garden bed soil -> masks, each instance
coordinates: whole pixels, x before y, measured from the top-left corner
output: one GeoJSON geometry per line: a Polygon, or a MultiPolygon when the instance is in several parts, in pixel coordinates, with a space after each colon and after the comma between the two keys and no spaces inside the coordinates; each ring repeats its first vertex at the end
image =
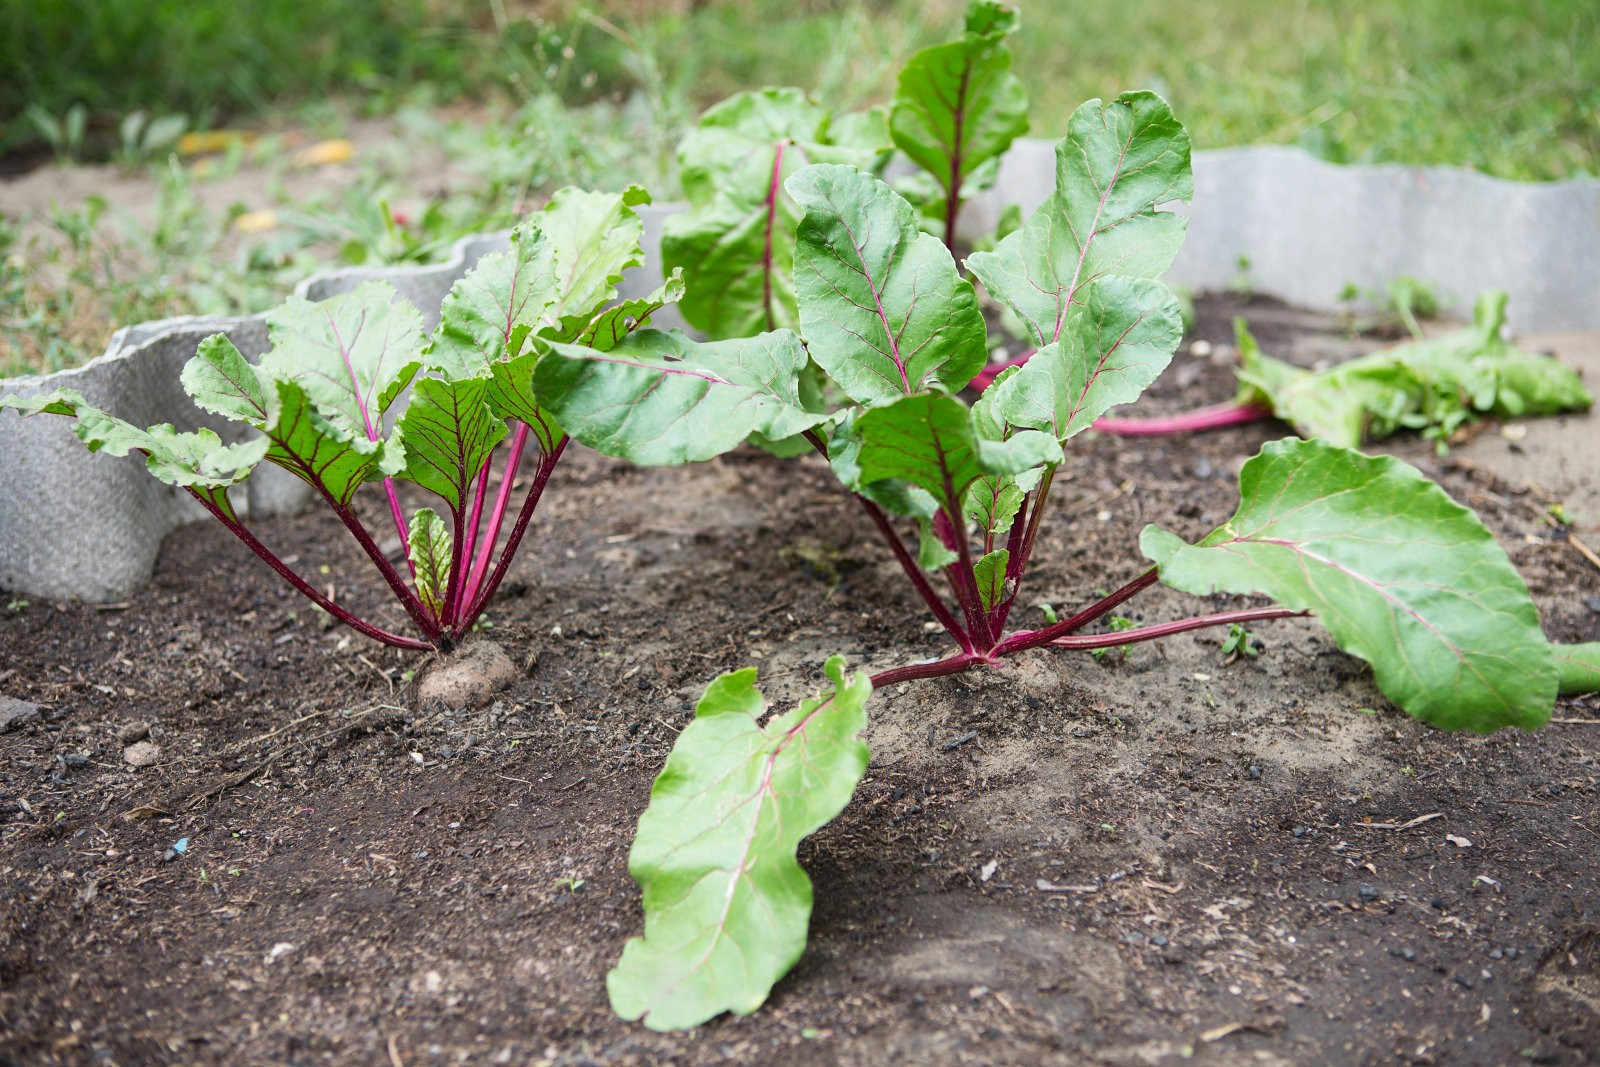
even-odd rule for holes
{"type": "MultiPolygon", "coordinates": [[[[1449,736],[1412,722],[1382,701],[1364,668],[1303,619],[1259,626],[1259,657],[1224,664],[1215,631],[1190,634],[1103,657],[1034,651],[997,670],[895,687],[873,698],[868,773],[842,816],[804,843],[801,859],[816,884],[810,949],[761,1010],[683,1034],[656,1034],[610,1014],[603,977],[642,918],[626,855],[651,782],[704,684],[717,673],[755,662],[769,696],[788,702],[815,689],[827,654],[878,670],[948,651],[864,518],[814,458],[787,462],[746,450],[694,468],[641,470],[579,450],[560,470],[487,632],[518,664],[518,680],[484,707],[415,711],[409,672],[421,663],[325,624],[216,525],[190,525],[167,538],[153,583],[124,604],[14,604],[0,615],[0,693],[42,705],[42,717],[0,737],[0,1063],[1014,1064],[1580,1062],[1600,1043],[1600,707],[1591,699],[1562,701],[1544,730],[1449,736]],[[140,769],[124,755],[142,723],[160,752],[140,769]]],[[[1139,440],[1084,434],[1069,451],[1024,598],[1071,608],[1141,572],[1136,532],[1151,520],[1197,536],[1232,512],[1236,467],[1282,427],[1267,423],[1190,437],[1139,440]]],[[[1562,463],[1594,464],[1593,421],[1573,416],[1509,432],[1491,423],[1441,460],[1415,438],[1393,446],[1483,515],[1527,579],[1555,638],[1596,639],[1599,573],[1543,515],[1559,497],[1595,542],[1594,492],[1562,463]]],[[[1217,354],[1182,353],[1139,410],[1159,414],[1228,399],[1230,315],[1244,309],[1267,351],[1305,363],[1358,350],[1334,321],[1257,300],[1204,298],[1196,332],[1217,354]]],[[[334,519],[314,514],[261,524],[264,538],[355,605],[402,624],[334,519]]],[[[1174,618],[1197,602],[1157,589],[1132,603],[1139,620],[1174,618]]]]}

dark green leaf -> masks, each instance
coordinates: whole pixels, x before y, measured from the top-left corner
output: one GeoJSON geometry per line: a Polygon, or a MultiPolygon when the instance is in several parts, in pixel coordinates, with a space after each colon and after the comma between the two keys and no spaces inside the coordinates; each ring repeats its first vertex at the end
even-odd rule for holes
{"type": "Polygon", "coordinates": [[[406,448],[405,476],[442,497],[453,512],[460,510],[470,484],[507,431],[505,422],[494,415],[486,401],[490,384],[488,379],[442,380],[429,378],[418,380],[410,403],[398,426],[406,448]]]}
{"type": "Polygon", "coordinates": [[[806,352],[792,332],[781,331],[735,340],[698,343],[678,333],[649,330],[636,332],[608,352],[550,342],[534,373],[534,389],[570,434],[591,448],[643,464],[674,464],[704,460],[731,449],[755,431],[772,438],[788,437],[826,420],[826,414],[806,410],[799,395],[798,376],[806,364],[806,352]]]}

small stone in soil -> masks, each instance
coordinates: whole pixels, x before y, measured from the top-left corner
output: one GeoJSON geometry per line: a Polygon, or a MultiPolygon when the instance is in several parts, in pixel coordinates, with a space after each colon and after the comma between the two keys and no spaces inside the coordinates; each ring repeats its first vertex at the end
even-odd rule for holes
{"type": "Polygon", "coordinates": [[[1370,902],[1378,900],[1381,895],[1380,890],[1376,886],[1369,883],[1362,883],[1359,887],[1358,892],[1359,898],[1364,902],[1370,902]]]}
{"type": "Polygon", "coordinates": [[[148,738],[150,734],[150,725],[146,722],[135,722],[126,724],[119,729],[117,734],[119,743],[126,746],[142,741],[148,738]]]}
{"type": "Polygon", "coordinates": [[[1391,955],[1404,959],[1409,962],[1414,962],[1416,958],[1416,951],[1408,946],[1403,948],[1389,950],[1391,955]]]}
{"type": "Polygon", "coordinates": [[[1298,825],[1293,828],[1292,832],[1294,837],[1298,838],[1303,837],[1308,833],[1308,828],[1303,825],[1298,825]]]}
{"type": "Polygon", "coordinates": [[[81,753],[68,753],[61,756],[62,763],[68,768],[81,768],[88,765],[90,761],[89,756],[81,753]]]}
{"type": "Polygon", "coordinates": [[[8,696],[0,696],[0,733],[5,733],[37,722],[42,716],[38,705],[8,696]]]}
{"type": "Polygon", "coordinates": [[[159,760],[161,753],[160,746],[148,741],[137,741],[124,749],[123,758],[130,765],[134,767],[145,767],[153,765],[159,760]]]}
{"type": "Polygon", "coordinates": [[[1592,612],[1600,614],[1600,596],[1591,596],[1584,599],[1585,606],[1592,612]]]}
{"type": "Polygon", "coordinates": [[[1247,777],[1252,780],[1259,780],[1262,776],[1262,769],[1259,765],[1253,764],[1247,768],[1247,777]]]}

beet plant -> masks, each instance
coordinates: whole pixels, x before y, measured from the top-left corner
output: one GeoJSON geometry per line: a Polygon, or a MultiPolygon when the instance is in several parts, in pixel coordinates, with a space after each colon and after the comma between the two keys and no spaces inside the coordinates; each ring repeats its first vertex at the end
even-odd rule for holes
{"type": "Polygon", "coordinates": [[[633,209],[648,197],[634,187],[619,195],[567,189],[513,232],[510,249],[486,256],[455,285],[442,304],[439,326],[427,337],[420,314],[385,283],[372,282],[317,304],[297,297],[267,315],[270,349],[253,365],[222,333],[207,338],[182,373],[182,383],[197,406],[256,432],[229,444],[210,428],[181,433],[168,424],[142,429],[90,405],[73,390],[0,400],[0,408],[74,417],[76,434],[92,452],[143,455],[151,475],[190,494],[277,574],[327,613],[372,639],[403,649],[449,651],[471,631],[505,574],[569,439],[531,387],[541,339],[578,342],[601,351],[622,339],[683,288],[675,276],[649,298],[612,305],[623,269],[641,262],[642,224],[633,209]],[[408,615],[417,636],[387,630],[343,607],[259,540],[230,500],[229,491],[263,462],[282,467],[307,483],[345,525],[408,615]],[[412,482],[440,501],[404,514],[396,482],[412,482]],[[392,564],[369,523],[392,523],[402,564],[392,564]],[[364,520],[359,492],[378,486],[384,501],[364,520]],[[519,473],[532,468],[518,499],[519,473]]]}
{"type": "Polygon", "coordinates": [[[710,684],[655,784],[629,862],[644,895],[645,935],[629,942],[608,983],[615,1010],[659,1029],[694,1025],[722,1011],[752,1012],[804,949],[812,886],[794,858],[797,842],[841,811],[868,764],[860,734],[873,688],[995,666],[1033,649],[1092,651],[1199,629],[1314,615],[1342,649],[1370,663],[1376,685],[1402,710],[1443,729],[1535,728],[1549,717],[1558,689],[1594,688],[1597,645],[1558,649],[1547,641],[1525,584],[1479,518],[1408,464],[1311,439],[1269,443],[1241,469],[1237,513],[1195,544],[1152,524],[1137,539],[1152,567],[1121,588],[1042,628],[1010,629],[1068,443],[1112,407],[1134,401],[1168,364],[1183,332],[1177,300],[1158,279],[1179,249],[1185,224],[1161,206],[1190,193],[1189,137],[1159,96],[1141,91],[1080,107],[1058,147],[1056,191],[1018,231],[966,264],[1023,322],[1039,350],[1026,365],[1005,371],[973,406],[955,396],[983,364],[989,346],[976,295],[943,244],[921,228],[916,208],[871,174],[844,164],[812,164],[787,179],[786,191],[803,213],[795,231],[794,282],[798,328],[702,344],[677,334],[640,331],[604,353],[578,344],[554,345],[535,371],[535,388],[580,442],[640,462],[687,461],[720,451],[751,427],[773,437],[801,433],[855,497],[954,646],[947,657],[849,676],[839,656],[828,662],[829,689],[771,720],[751,669],[724,675],[710,684]],[[1187,593],[1260,595],[1270,602],[1094,634],[1084,631],[1157,582],[1187,593]],[[843,402],[828,412],[800,386],[808,356],[843,402]]]}
{"type": "Polygon", "coordinates": [[[772,88],[736,94],[709,109],[679,146],[678,161],[687,210],[667,220],[661,245],[664,264],[683,271],[687,290],[679,308],[686,321],[715,340],[798,325],[794,273],[796,228],[803,209],[785,189],[787,179],[807,164],[846,163],[880,174],[896,148],[917,168],[901,177],[898,188],[914,199],[926,224],[952,241],[963,198],[993,183],[1001,154],[1027,129],[1027,97],[1004,42],[1019,26],[1016,7],[991,0],[972,0],[959,38],[915,53],[901,72],[891,105],[838,115],[797,88],[772,88]]]}

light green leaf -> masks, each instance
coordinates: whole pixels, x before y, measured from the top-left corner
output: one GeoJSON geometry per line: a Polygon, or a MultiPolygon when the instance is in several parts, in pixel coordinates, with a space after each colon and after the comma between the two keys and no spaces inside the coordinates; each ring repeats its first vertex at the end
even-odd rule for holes
{"type": "Polygon", "coordinates": [[[455,282],[441,305],[439,322],[427,351],[428,366],[450,378],[486,377],[492,364],[513,354],[507,347],[520,325],[534,331],[556,324],[549,311],[560,301],[563,278],[557,271],[554,245],[539,228],[537,216],[514,229],[509,250],[484,255],[471,270],[455,282]]]}
{"type": "Polygon", "coordinates": [[[989,611],[1005,597],[1006,572],[1010,553],[1005,549],[999,549],[984,556],[973,564],[974,577],[984,610],[989,611]]]}
{"type": "Polygon", "coordinates": [[[507,431],[505,422],[494,415],[486,401],[490,383],[487,379],[444,380],[429,378],[418,380],[410,403],[398,426],[406,447],[405,476],[442,497],[452,512],[460,510],[469,486],[507,431]]]}
{"type": "Polygon", "coordinates": [[[62,388],[54,392],[27,397],[13,395],[0,399],[0,409],[13,408],[24,416],[46,413],[75,417],[74,432],[90,451],[121,457],[137,451],[145,456],[148,472],[165,484],[192,490],[230,517],[234,516],[227,489],[247,477],[266,452],[268,442],[262,437],[231,445],[224,444],[214,431],[203,428],[194,432],[178,432],[168,423],[143,429],[87,404],[80,392],[62,388]]]}
{"type": "Polygon", "coordinates": [[[860,481],[867,484],[882,479],[900,479],[926,490],[953,516],[963,515],[962,500],[969,486],[986,474],[1018,474],[1037,466],[1061,463],[1061,449],[1053,437],[1036,431],[1023,431],[1004,441],[986,440],[977,433],[969,410],[958,399],[940,394],[918,394],[863,413],[854,423],[862,443],[857,461],[860,481]]]}
{"type": "Polygon", "coordinates": [[[180,382],[195,404],[202,409],[261,428],[270,420],[270,391],[260,379],[255,369],[224,334],[218,333],[205,338],[198,347],[196,355],[187,362],[181,374],[180,382]]]}
{"type": "Polygon", "coordinates": [[[749,338],[698,343],[679,333],[648,330],[636,332],[608,352],[550,342],[534,373],[534,389],[571,435],[593,449],[641,464],[676,464],[704,460],[731,449],[755,431],[772,438],[785,438],[825,421],[826,413],[806,410],[799,393],[798,377],[806,364],[806,352],[792,332],[778,331],[749,338]]]}
{"type": "Polygon", "coordinates": [[[793,279],[795,229],[801,213],[782,187],[789,175],[811,162],[839,162],[868,167],[888,142],[880,114],[875,125],[870,114],[832,124],[828,112],[798,89],[765,89],[733,95],[709,110],[681,143],[678,153],[681,181],[691,209],[667,219],[662,239],[663,263],[684,270],[688,290],[679,308],[687,321],[718,340],[798,325],[793,279]]]}
{"type": "Polygon", "coordinates": [[[1000,376],[985,392],[985,398],[1008,424],[1049,431],[1062,442],[1091,426],[1096,418],[1115,405],[1135,401],[1169,364],[1183,333],[1181,311],[1169,288],[1156,281],[1110,276],[1097,279],[1078,290],[1079,301],[1068,311],[1060,339],[1040,349],[1018,371],[1000,376]]]}
{"type": "Polygon", "coordinates": [[[969,9],[966,32],[962,39],[916,52],[901,71],[889,118],[889,130],[896,146],[937,180],[946,200],[954,191],[958,197],[975,169],[998,157],[1028,128],[1028,99],[1020,79],[1011,71],[1011,56],[1002,39],[1017,28],[1018,14],[1013,6],[980,0],[969,9]]]}
{"type": "Polygon", "coordinates": [[[546,312],[550,321],[557,322],[567,317],[589,313],[616,296],[616,288],[626,268],[642,264],[644,258],[640,246],[644,226],[633,208],[651,202],[647,190],[632,184],[620,193],[592,192],[571,187],[559,190],[535,219],[552,254],[550,268],[560,281],[559,299],[546,312]]]}
{"type": "Polygon", "coordinates": [[[1140,542],[1142,552],[1158,564],[1163,583],[1199,595],[1220,592],[1266,594],[1288,608],[1312,610],[1344,650],[1371,663],[1379,689],[1406,712],[1443,728],[1484,732],[1511,725],[1533,728],[1549,718],[1558,676],[1526,586],[1496,541],[1474,515],[1409,465],[1391,457],[1369,457],[1321,442],[1288,439],[1268,444],[1244,466],[1240,476],[1241,505],[1233,518],[1194,547],[1155,526],[1146,527],[1140,542]]]}
{"type": "Polygon", "coordinates": [[[1168,268],[1182,243],[1187,223],[1180,217],[1157,207],[1173,200],[1188,200],[1192,194],[1189,136],[1160,96],[1144,91],[1126,93],[1109,105],[1095,99],[1082,105],[1070,119],[1067,136],[1056,147],[1056,189],[1018,231],[1005,238],[992,252],[975,253],[965,261],[993,296],[1005,302],[1020,316],[1035,345],[1043,347],[1060,337],[1068,308],[1077,301],[1079,288],[1105,275],[1155,279],[1168,268]]]}
{"type": "Polygon", "coordinates": [[[273,348],[261,358],[257,372],[264,378],[296,381],[329,424],[376,441],[383,435],[383,415],[419,369],[422,334],[421,315],[386,283],[373,281],[317,304],[296,296],[265,315],[273,348]]]}
{"type": "Polygon", "coordinates": [[[675,268],[658,288],[648,296],[619,302],[606,307],[596,313],[570,317],[563,320],[559,328],[545,331],[544,336],[550,339],[606,351],[613,348],[629,335],[648,326],[651,316],[665,306],[680,301],[686,290],[681,270],[675,268]]]}
{"type": "Polygon", "coordinates": [[[1578,644],[1551,644],[1553,657],[1558,673],[1558,688],[1561,696],[1578,695],[1600,691],[1600,641],[1578,644]]]}
{"type": "Polygon", "coordinates": [[[959,391],[986,361],[986,330],[970,283],[961,277],[943,243],[918,229],[914,208],[882,182],[849,166],[813,165],[789,179],[786,188],[806,212],[798,228],[795,276],[801,327],[812,357],[853,401],[879,405],[930,388],[959,391]]]}
{"type": "Polygon", "coordinates": [[[630,855],[629,870],[644,892],[645,936],[630,940],[606,982],[613,1008],[620,1015],[659,1030],[693,1027],[726,1010],[745,1015],[759,1007],[776,981],[799,959],[805,947],[812,900],[812,884],[795,859],[799,841],[834,818],[849,800],[868,763],[868,748],[855,737],[865,725],[871,684],[864,672],[846,679],[842,657],[832,657],[825,668],[833,689],[760,727],[767,704],[755,686],[754,668],[721,675],[707,687],[691,724],[683,730],[654,785],[630,855]]]}
{"type": "Polygon", "coordinates": [[[448,525],[431,508],[420,508],[413,514],[409,527],[410,559],[415,577],[415,586],[420,599],[435,618],[439,617],[448,594],[451,577],[452,551],[452,536],[448,525]]]}
{"type": "Polygon", "coordinates": [[[1551,358],[1524,352],[1502,339],[1506,294],[1492,291],[1479,297],[1473,326],[1433,339],[1400,344],[1314,373],[1264,355],[1241,319],[1234,324],[1241,358],[1239,401],[1265,405],[1302,435],[1353,448],[1409,427],[1441,439],[1484,413],[1508,417],[1586,410],[1593,401],[1576,372],[1551,358]]]}

